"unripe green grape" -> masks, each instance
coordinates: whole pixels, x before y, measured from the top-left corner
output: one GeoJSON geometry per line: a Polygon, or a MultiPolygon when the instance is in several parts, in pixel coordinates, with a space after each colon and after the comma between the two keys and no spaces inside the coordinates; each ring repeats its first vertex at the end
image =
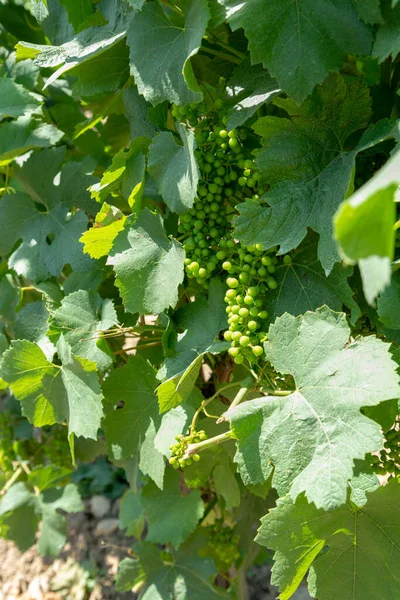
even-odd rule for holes
{"type": "Polygon", "coordinates": [[[226,293],[226,297],[230,299],[234,299],[236,297],[236,293],[235,289],[228,289],[226,293]]]}
{"type": "Polygon", "coordinates": [[[241,336],[242,335],[240,331],[234,331],[232,334],[232,341],[236,342],[240,340],[241,336]]]}
{"type": "Polygon", "coordinates": [[[239,274],[239,281],[242,283],[247,283],[249,279],[249,277],[248,273],[244,272],[243,272],[239,274]]]}
{"type": "Polygon", "coordinates": [[[263,348],[261,346],[257,345],[254,345],[252,349],[253,354],[257,357],[261,356],[263,353],[263,348]]]}
{"type": "Polygon", "coordinates": [[[237,364],[242,364],[244,361],[244,357],[241,355],[236,355],[238,356],[234,357],[234,362],[237,364]]]}
{"type": "Polygon", "coordinates": [[[292,263],[292,259],[289,255],[285,255],[283,258],[283,260],[284,264],[288,265],[292,263]]]}
{"type": "Polygon", "coordinates": [[[230,331],[225,331],[224,334],[224,339],[227,341],[232,341],[232,332],[230,331]]]}
{"type": "Polygon", "coordinates": [[[248,336],[244,335],[240,337],[239,342],[240,346],[248,346],[250,342],[250,338],[248,336]]]}
{"type": "Polygon", "coordinates": [[[268,267],[268,266],[272,264],[272,258],[269,256],[265,256],[263,257],[262,257],[261,261],[263,265],[268,267]]]}
{"type": "Polygon", "coordinates": [[[250,308],[249,312],[252,317],[254,317],[258,316],[259,310],[256,306],[254,306],[250,308]]]}
{"type": "Polygon", "coordinates": [[[243,177],[239,177],[238,182],[238,184],[242,187],[246,186],[247,182],[247,179],[246,178],[242,176],[243,177]]]}
{"type": "Polygon", "coordinates": [[[270,289],[276,289],[278,287],[278,283],[277,282],[274,278],[270,277],[269,277],[267,281],[267,284],[270,289]]]}
{"type": "Polygon", "coordinates": [[[252,296],[248,295],[247,294],[244,298],[244,302],[246,305],[250,305],[254,303],[254,298],[252,296]]]}
{"type": "Polygon", "coordinates": [[[227,286],[228,284],[229,288],[237,288],[239,284],[238,280],[236,278],[228,277],[226,281],[227,281],[227,286]]]}
{"type": "Polygon", "coordinates": [[[247,290],[247,294],[253,297],[254,299],[259,293],[259,288],[256,286],[252,286],[247,290]]]}
{"type": "Polygon", "coordinates": [[[265,310],[258,312],[258,316],[259,318],[264,320],[265,319],[268,317],[268,312],[265,310]]]}
{"type": "MultiPolygon", "coordinates": [[[[224,263],[223,261],[222,268],[225,270],[229,271],[232,267],[232,265],[230,261],[225,261],[224,263]]],[[[232,287],[231,285],[230,287],[232,287]]]]}
{"type": "Polygon", "coordinates": [[[249,321],[247,326],[250,331],[255,331],[258,327],[258,323],[256,321],[252,320],[253,321],[249,321]]]}
{"type": "Polygon", "coordinates": [[[247,308],[243,307],[241,309],[240,307],[238,313],[240,317],[246,318],[249,314],[249,310],[247,308]]]}
{"type": "Polygon", "coordinates": [[[229,348],[228,352],[233,358],[237,356],[238,356],[239,352],[239,348],[237,347],[232,347],[230,348],[229,348]]]}
{"type": "Polygon", "coordinates": [[[194,462],[199,462],[200,460],[200,455],[198,454],[193,454],[191,458],[192,458],[194,462]]]}

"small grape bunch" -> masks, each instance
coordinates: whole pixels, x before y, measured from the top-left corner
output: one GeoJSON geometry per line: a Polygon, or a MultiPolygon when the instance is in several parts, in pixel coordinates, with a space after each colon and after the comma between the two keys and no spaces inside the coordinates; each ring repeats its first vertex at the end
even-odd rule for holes
{"type": "Polygon", "coordinates": [[[196,453],[184,459],[184,457],[190,444],[198,443],[207,439],[208,437],[204,430],[197,431],[199,432],[194,431],[187,435],[179,434],[175,436],[176,443],[170,446],[170,448],[172,455],[168,463],[176,469],[189,466],[194,462],[198,462],[200,459],[200,455],[196,453]]]}
{"type": "MultiPolygon", "coordinates": [[[[278,282],[273,276],[279,264],[275,247],[265,253],[261,244],[250,245],[236,244],[234,250],[229,253],[221,266],[229,275],[226,280],[228,287],[225,297],[227,305],[226,310],[228,317],[228,329],[224,334],[225,340],[231,342],[229,353],[237,364],[242,364],[245,358],[250,362],[256,361],[263,353],[262,343],[267,339],[266,329],[268,313],[265,309],[268,293],[278,287],[278,282]]],[[[284,256],[282,262],[287,265],[291,263],[291,256],[284,256]]]]}
{"type": "Polygon", "coordinates": [[[240,539],[238,535],[235,534],[234,528],[227,526],[222,519],[216,519],[215,523],[209,527],[210,535],[209,545],[214,559],[223,571],[228,570],[232,564],[240,558],[240,553],[238,549],[240,539]]]}
{"type": "Polygon", "coordinates": [[[385,433],[385,438],[384,449],[377,455],[372,455],[371,462],[372,462],[372,466],[376,474],[383,475],[389,474],[394,477],[395,475],[400,473],[400,431],[394,427],[385,433]]]}

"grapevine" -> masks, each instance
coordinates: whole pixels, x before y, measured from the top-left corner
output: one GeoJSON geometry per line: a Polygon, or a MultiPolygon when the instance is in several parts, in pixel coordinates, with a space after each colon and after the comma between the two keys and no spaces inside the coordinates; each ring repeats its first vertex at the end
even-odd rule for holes
{"type": "Polygon", "coordinates": [[[400,269],[400,119],[400,2],[222,0],[2,1],[0,9],[0,535],[24,551],[34,545],[43,555],[56,557],[67,541],[67,513],[83,511],[82,499],[101,493],[118,500],[120,537],[127,533],[115,589],[146,599],[248,598],[248,570],[273,555],[271,581],[288,600],[306,576],[310,596],[319,600],[400,599],[400,584],[394,566],[400,563],[400,269]]]}

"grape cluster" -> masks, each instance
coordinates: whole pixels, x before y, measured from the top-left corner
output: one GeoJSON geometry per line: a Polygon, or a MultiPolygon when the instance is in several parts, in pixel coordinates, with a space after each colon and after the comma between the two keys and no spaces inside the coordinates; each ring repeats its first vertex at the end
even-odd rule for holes
{"type": "Polygon", "coordinates": [[[384,449],[377,455],[372,455],[371,459],[372,465],[376,474],[383,475],[389,474],[393,476],[400,474],[400,430],[395,426],[385,433],[385,438],[384,449]]]}
{"type": "Polygon", "coordinates": [[[185,238],[183,244],[186,252],[185,269],[188,279],[194,279],[207,289],[209,278],[214,275],[221,266],[217,254],[219,241],[224,237],[229,237],[231,228],[230,219],[235,204],[249,198],[258,199],[263,192],[259,187],[260,177],[254,161],[245,156],[249,153],[243,145],[243,141],[247,139],[247,132],[245,128],[228,131],[224,128],[228,118],[220,112],[224,105],[220,98],[209,111],[204,103],[172,107],[172,115],[194,129],[197,146],[195,153],[200,173],[200,178],[193,208],[181,217],[178,230],[185,238]]]}
{"type": "Polygon", "coordinates": [[[208,528],[210,536],[209,546],[213,557],[219,569],[224,572],[228,570],[234,562],[236,562],[240,557],[240,553],[238,549],[240,538],[235,532],[234,528],[230,527],[225,524],[223,519],[216,519],[213,525],[209,526],[208,528]]]}
{"type": "MultiPolygon", "coordinates": [[[[224,334],[224,339],[232,343],[229,353],[237,364],[242,364],[245,358],[251,362],[256,361],[263,353],[262,343],[267,339],[266,329],[268,313],[264,308],[268,292],[277,288],[278,284],[274,276],[279,260],[275,248],[265,252],[260,244],[250,245],[234,244],[234,249],[229,253],[230,249],[227,244],[226,258],[222,265],[229,275],[226,280],[228,287],[225,298],[227,305],[228,322],[229,328],[224,334]]],[[[281,260],[287,265],[291,262],[291,257],[287,255],[281,260]]]]}
{"type": "Polygon", "coordinates": [[[11,423],[12,414],[7,411],[0,413],[0,470],[8,477],[13,471],[13,460],[16,460],[13,444],[14,438],[14,428],[11,423]]]}
{"type": "Polygon", "coordinates": [[[191,444],[206,440],[208,437],[204,430],[191,432],[187,435],[179,434],[175,437],[176,443],[170,446],[172,456],[169,460],[169,464],[173,466],[175,469],[182,468],[189,466],[194,462],[198,462],[200,459],[200,454],[193,454],[188,458],[184,458],[188,447],[191,444]]]}

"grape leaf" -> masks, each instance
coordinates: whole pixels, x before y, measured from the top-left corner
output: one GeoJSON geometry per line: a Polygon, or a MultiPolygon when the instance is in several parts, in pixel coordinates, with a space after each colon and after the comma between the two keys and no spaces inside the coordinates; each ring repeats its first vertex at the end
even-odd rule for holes
{"type": "Polygon", "coordinates": [[[367,597],[378,597],[387,600],[397,597],[400,591],[400,584],[394,566],[399,559],[399,528],[397,508],[400,496],[398,481],[392,480],[389,484],[369,494],[367,505],[358,507],[349,502],[336,510],[325,512],[306,502],[304,496],[300,496],[295,503],[289,496],[278,500],[277,507],[264,517],[256,541],[275,550],[275,559],[272,582],[280,587],[282,600],[289,599],[310,567],[309,586],[311,596],[326,600],[331,599],[333,592],[339,600],[363,600],[367,597]],[[316,557],[326,545],[327,551],[316,557]],[[287,528],[288,521],[292,526],[287,528]]]}
{"type": "Polygon", "coordinates": [[[373,24],[378,23],[383,23],[383,19],[380,7],[380,0],[353,0],[354,5],[361,19],[362,19],[367,23],[373,24]]]}
{"type": "Polygon", "coordinates": [[[184,275],[183,263],[184,259],[184,251],[181,245],[177,242],[168,238],[165,233],[161,216],[152,213],[146,208],[139,215],[136,221],[131,225],[132,221],[128,219],[125,229],[118,235],[108,258],[107,264],[112,264],[117,277],[116,284],[119,290],[126,310],[143,314],[149,313],[158,314],[170,306],[175,306],[178,299],[178,286],[182,283],[184,275]]]}
{"type": "Polygon", "coordinates": [[[397,398],[399,393],[399,379],[387,344],[372,336],[361,338],[349,344],[350,331],[344,314],[334,312],[325,307],[315,312],[296,317],[286,314],[279,318],[270,326],[268,340],[265,344],[266,357],[278,372],[292,374],[297,389],[289,396],[281,398],[268,397],[250,401],[224,414],[231,420],[233,430],[239,441],[236,459],[244,483],[257,483],[265,481],[275,467],[272,483],[281,495],[288,492],[294,499],[304,490],[308,500],[325,509],[333,508],[345,502],[347,483],[352,476],[354,459],[363,459],[366,453],[379,449],[383,445],[379,425],[360,413],[362,406],[373,406],[385,400],[397,398]]]}
{"type": "Polygon", "coordinates": [[[168,468],[165,475],[164,487],[162,491],[151,482],[144,487],[142,493],[142,503],[148,525],[147,541],[161,544],[169,543],[178,548],[194,530],[203,515],[204,507],[199,490],[193,490],[187,495],[182,495],[180,491],[180,476],[178,472],[168,468]]]}
{"type": "Polygon", "coordinates": [[[134,550],[140,561],[128,558],[124,560],[123,570],[117,579],[117,589],[121,591],[130,591],[139,578],[146,580],[146,588],[142,596],[142,600],[173,600],[178,597],[182,600],[215,600],[226,597],[222,591],[218,591],[212,586],[211,582],[217,571],[211,558],[198,556],[198,543],[190,541],[180,547],[179,551],[171,553],[171,560],[163,561],[160,551],[155,545],[145,542],[135,545],[134,550]]]}
{"type": "Polygon", "coordinates": [[[61,170],[61,165],[65,152],[65,148],[44,151],[33,155],[15,175],[27,194],[5,196],[0,201],[0,214],[1,252],[6,253],[12,249],[18,239],[23,241],[10,256],[9,264],[17,273],[35,281],[47,279],[51,275],[58,276],[65,264],[69,264],[77,271],[89,270],[92,260],[82,254],[82,244],[78,241],[89,219],[81,209],[73,215],[69,214],[69,206],[88,208],[96,204],[90,198],[85,188],[94,179],[80,173],[80,165],[69,163],[61,170]],[[59,176],[59,184],[55,185],[53,179],[59,176]]]}
{"type": "Polygon", "coordinates": [[[55,352],[55,346],[46,335],[49,329],[49,313],[44,303],[40,301],[26,304],[17,315],[14,333],[16,339],[25,339],[37,343],[45,355],[47,360],[51,361],[55,352]]]}
{"type": "Polygon", "coordinates": [[[303,101],[311,92],[316,84],[320,83],[330,71],[341,68],[345,53],[368,54],[370,50],[372,41],[371,31],[359,18],[351,0],[315,0],[311,4],[306,0],[282,0],[272,3],[268,0],[251,0],[247,2],[240,0],[218,0],[226,8],[228,21],[233,29],[243,28],[249,41],[250,54],[253,63],[262,62],[272,75],[276,77],[281,87],[297,102],[303,101]]]}
{"type": "Polygon", "coordinates": [[[166,412],[178,406],[186,401],[193,389],[197,380],[203,360],[203,355],[201,354],[192,362],[182,374],[179,374],[167,380],[158,386],[157,391],[160,413],[166,412]]]}
{"type": "Polygon", "coordinates": [[[150,121],[148,111],[151,106],[137,90],[136,86],[131,85],[123,89],[122,96],[125,109],[125,115],[129,122],[130,134],[132,140],[138,137],[142,137],[153,138],[157,130],[156,126],[150,121]]]}
{"type": "Polygon", "coordinates": [[[32,494],[23,482],[17,482],[7,492],[0,501],[0,533],[3,538],[13,540],[22,552],[26,550],[35,543],[35,537],[38,526],[39,518],[39,511],[38,502],[36,496],[32,494]]]}
{"type": "Polygon", "coordinates": [[[101,338],[100,332],[109,329],[119,322],[111,299],[102,300],[98,293],[93,291],[79,290],[68,295],[63,299],[59,308],[53,313],[52,330],[53,335],[61,333],[75,355],[86,358],[95,363],[100,371],[104,371],[112,365],[113,359],[106,341],[101,338]]]}
{"type": "Polygon", "coordinates": [[[43,491],[39,496],[38,501],[42,519],[42,525],[40,535],[38,542],[38,549],[40,553],[45,556],[57,556],[64,546],[67,538],[68,527],[66,519],[59,511],[60,510],[71,513],[83,511],[84,507],[76,485],[71,483],[62,488],[49,488],[43,491]]]}
{"type": "Polygon", "coordinates": [[[194,76],[190,59],[199,49],[210,16],[207,5],[206,0],[187,0],[185,12],[185,18],[180,26],[168,19],[160,5],[156,3],[146,3],[141,11],[133,13],[128,32],[128,44],[130,48],[131,72],[140,93],[150,102],[155,105],[165,100],[179,104],[201,100],[201,93],[194,76]]]}
{"type": "Polygon", "coordinates": [[[182,330],[183,333],[174,332],[172,346],[157,376],[160,380],[172,378],[183,373],[199,356],[208,352],[215,353],[223,352],[229,347],[229,343],[223,342],[216,339],[220,331],[226,328],[226,316],[224,300],[225,287],[218,279],[213,279],[210,285],[208,302],[200,297],[195,302],[186,304],[174,314],[174,324],[177,330],[182,330]]]}
{"type": "Polygon", "coordinates": [[[353,292],[346,280],[353,274],[352,268],[346,268],[339,264],[335,264],[329,276],[325,276],[317,257],[317,241],[315,235],[309,235],[292,256],[291,264],[279,263],[273,276],[279,284],[278,288],[269,291],[266,298],[265,308],[269,313],[269,320],[274,321],[276,317],[280,316],[286,312],[295,316],[310,310],[314,310],[321,306],[328,305],[331,309],[341,311],[343,304],[352,310],[351,319],[353,323],[358,319],[361,313],[353,297],[353,292]]]}
{"type": "Polygon", "coordinates": [[[231,130],[241,125],[255,113],[259,107],[265,103],[270,102],[280,91],[278,84],[261,65],[251,65],[250,60],[244,60],[241,64],[237,66],[228,82],[229,87],[232,91],[232,99],[235,103],[229,109],[227,114],[228,120],[227,127],[231,130]]]}
{"type": "Polygon", "coordinates": [[[379,171],[376,175],[339,206],[334,219],[334,234],[339,246],[339,250],[344,259],[351,264],[359,263],[367,301],[372,304],[376,297],[390,283],[390,262],[394,256],[395,238],[395,231],[394,226],[396,218],[395,198],[400,181],[400,152],[397,152],[379,171]]]}
{"type": "Polygon", "coordinates": [[[35,426],[49,425],[67,420],[70,439],[72,434],[96,439],[102,415],[102,399],[95,366],[92,362],[72,355],[70,347],[61,336],[56,349],[63,366],[53,364],[48,361],[40,348],[35,343],[25,340],[14,341],[11,348],[4,353],[0,365],[1,378],[9,384],[16,398],[21,402],[23,415],[35,426]]]}
{"type": "Polygon", "coordinates": [[[385,22],[378,29],[372,51],[372,56],[378,59],[380,63],[391,57],[394,61],[400,52],[400,6],[390,8],[387,2],[383,9],[385,22]]]}
{"type": "Polygon", "coordinates": [[[98,202],[102,202],[111,194],[121,193],[132,209],[135,208],[134,212],[138,212],[140,205],[140,200],[143,192],[145,173],[145,159],[144,155],[148,152],[149,140],[144,137],[137,137],[131,144],[127,152],[123,147],[113,158],[111,166],[106,169],[100,182],[91,186],[91,196],[98,202]]]}
{"type": "Polygon", "coordinates": [[[123,230],[126,218],[119,209],[104,202],[96,217],[93,227],[83,233],[79,241],[84,245],[83,251],[88,254],[93,258],[98,259],[108,254],[112,247],[113,243],[120,231],[123,230]]]}
{"type": "Polygon", "coordinates": [[[103,422],[111,455],[116,460],[121,460],[138,452],[145,435],[151,424],[158,423],[158,405],[155,390],[157,382],[153,368],[139,355],[129,356],[129,361],[121,368],[114,370],[110,376],[104,381],[103,388],[104,397],[109,407],[117,406],[120,401],[124,401],[124,406],[110,411],[103,422]]]}
{"type": "Polygon", "coordinates": [[[67,536],[67,523],[65,517],[58,511],[61,509],[66,512],[79,512],[84,508],[76,486],[68,483],[64,488],[47,488],[37,496],[29,490],[25,483],[19,482],[12,486],[0,502],[0,530],[3,537],[14,540],[22,552],[34,544],[39,517],[43,520],[38,543],[38,551],[45,556],[56,556],[64,546],[67,536]]]}
{"type": "Polygon", "coordinates": [[[35,111],[39,107],[41,103],[36,96],[27,91],[23,86],[18,84],[8,77],[0,78],[0,117],[18,117],[35,111]]]}
{"type": "Polygon", "coordinates": [[[149,172],[156,182],[159,191],[164,201],[171,210],[180,214],[192,208],[196,195],[199,178],[199,171],[194,154],[195,142],[193,133],[182,126],[177,127],[184,146],[177,144],[171,132],[161,132],[155,138],[149,150],[149,162],[148,166],[149,172]]]}
{"type": "Polygon", "coordinates": [[[69,21],[73,26],[75,31],[81,29],[93,14],[92,9],[92,0],[59,0],[61,5],[66,7],[67,12],[69,21]]]}
{"type": "Polygon", "coordinates": [[[272,189],[263,198],[270,206],[263,206],[251,200],[238,205],[239,215],[235,220],[235,235],[247,244],[261,242],[266,249],[280,244],[280,254],[299,246],[309,226],[320,234],[318,256],[327,275],[339,258],[333,238],[332,225],[333,215],[346,195],[357,153],[370,147],[395,134],[394,121],[383,120],[365,131],[353,151],[344,150],[343,145],[350,135],[367,123],[370,107],[369,91],[356,79],[343,80],[340,76],[331,75],[299,109],[290,99],[275,99],[274,103],[285,109],[292,118],[263,117],[254,126],[256,132],[263,136],[263,148],[257,151],[257,160],[262,176],[272,189]]]}
{"type": "Polygon", "coordinates": [[[70,76],[79,77],[73,86],[73,92],[75,97],[92,96],[114,92],[122,87],[129,76],[129,53],[124,39],[104,51],[81,63],[69,71],[70,76]]]}
{"type": "Polygon", "coordinates": [[[53,83],[63,74],[75,66],[104,51],[111,46],[115,44],[125,36],[127,20],[126,12],[122,0],[104,0],[99,5],[99,9],[108,21],[107,25],[90,27],[78,33],[75,38],[58,46],[41,45],[28,42],[19,41],[16,47],[18,60],[32,58],[39,67],[59,67],[46,81],[45,88],[53,83]]]}
{"type": "Polygon", "coordinates": [[[138,532],[142,531],[144,518],[143,515],[143,509],[141,501],[141,489],[135,492],[132,490],[128,490],[121,499],[120,510],[119,514],[120,528],[122,530],[126,530],[125,533],[128,536],[134,536],[139,538],[138,532]]]}
{"type": "Polygon", "coordinates": [[[64,133],[51,124],[43,123],[39,120],[34,118],[30,115],[24,115],[12,121],[5,122],[0,124],[0,166],[8,165],[15,158],[34,148],[44,148],[56,144],[63,137],[64,133]]]}
{"type": "Polygon", "coordinates": [[[377,301],[377,309],[380,321],[387,327],[390,329],[400,329],[400,271],[397,271],[393,274],[391,283],[379,297],[377,301]]]}

